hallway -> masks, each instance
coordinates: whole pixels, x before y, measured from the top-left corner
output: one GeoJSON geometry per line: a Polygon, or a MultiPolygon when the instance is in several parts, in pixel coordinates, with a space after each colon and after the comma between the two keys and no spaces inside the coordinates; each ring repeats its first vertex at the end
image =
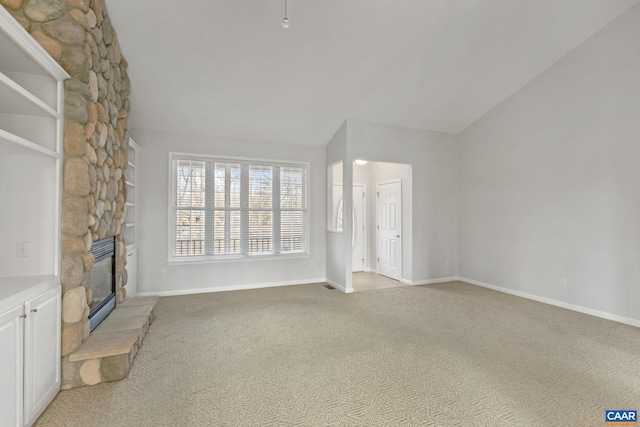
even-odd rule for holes
{"type": "Polygon", "coordinates": [[[354,292],[373,290],[409,286],[396,280],[371,272],[354,272],[352,278],[352,284],[354,292]]]}

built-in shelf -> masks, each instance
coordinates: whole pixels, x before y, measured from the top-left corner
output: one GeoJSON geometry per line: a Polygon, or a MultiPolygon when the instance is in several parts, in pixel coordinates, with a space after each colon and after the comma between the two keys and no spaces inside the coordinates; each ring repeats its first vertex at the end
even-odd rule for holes
{"type": "Polygon", "coordinates": [[[17,83],[0,71],[0,112],[33,116],[40,116],[58,118],[60,117],[59,112],[52,108],[39,98],[17,83]]]}
{"type": "Polygon", "coordinates": [[[60,159],[59,150],[61,139],[61,126],[63,102],[63,81],[70,77],[64,70],[28,33],[4,8],[0,8],[0,155],[33,155],[49,157],[55,160],[60,159]]]}
{"type": "Polygon", "coordinates": [[[29,155],[38,154],[50,157],[54,159],[60,159],[60,154],[42,146],[1,129],[0,130],[0,154],[29,155]]]}
{"type": "MultiPolygon", "coordinates": [[[[14,18],[5,8],[0,7],[0,183],[0,199],[11,202],[3,205],[2,221],[0,221],[0,272],[18,286],[29,287],[29,278],[41,274],[55,277],[59,276],[60,254],[60,181],[62,134],[62,115],[64,103],[63,81],[70,77],[64,70],[14,18]],[[27,255],[21,254],[17,247],[26,248],[27,255]],[[17,278],[23,278],[28,282],[19,282],[17,278]]],[[[0,288],[9,286],[6,280],[0,278],[0,288]]]]}
{"type": "Polygon", "coordinates": [[[131,138],[128,145],[128,166],[125,172],[125,182],[127,186],[127,196],[126,200],[127,212],[125,222],[125,235],[124,233],[125,242],[129,250],[133,250],[136,246],[137,237],[136,226],[137,221],[136,202],[136,195],[137,171],[136,169],[137,155],[140,148],[131,138]]]}
{"type": "Polygon", "coordinates": [[[15,72],[22,72],[30,74],[53,77],[56,81],[62,81],[69,77],[65,71],[28,33],[4,8],[0,8],[0,25],[2,29],[0,36],[0,69],[15,72]]]}
{"type": "Polygon", "coordinates": [[[126,246],[127,255],[126,262],[126,267],[128,275],[128,281],[126,287],[128,297],[137,295],[137,232],[136,191],[137,175],[136,164],[138,155],[139,147],[132,139],[129,139],[128,150],[128,166],[125,172],[125,180],[127,187],[127,193],[126,204],[127,210],[124,231],[124,239],[126,246]]]}

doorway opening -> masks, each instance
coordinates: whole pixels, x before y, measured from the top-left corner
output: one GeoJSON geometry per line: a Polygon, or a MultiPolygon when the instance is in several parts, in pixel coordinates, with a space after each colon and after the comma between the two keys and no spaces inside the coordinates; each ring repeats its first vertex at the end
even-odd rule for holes
{"type": "Polygon", "coordinates": [[[389,288],[405,286],[411,279],[411,243],[412,170],[410,165],[380,162],[360,162],[353,163],[352,254],[352,287],[354,291],[389,288]]]}

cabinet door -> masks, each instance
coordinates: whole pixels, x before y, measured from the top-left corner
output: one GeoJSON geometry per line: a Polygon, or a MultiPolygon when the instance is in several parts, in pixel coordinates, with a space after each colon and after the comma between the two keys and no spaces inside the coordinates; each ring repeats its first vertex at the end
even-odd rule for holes
{"type": "Polygon", "coordinates": [[[21,317],[24,312],[23,306],[19,306],[7,312],[0,314],[0,414],[2,414],[2,425],[11,426],[22,426],[22,403],[23,381],[23,342],[22,321],[21,317]]]}
{"type": "Polygon", "coordinates": [[[61,297],[59,288],[54,288],[25,303],[25,312],[27,316],[25,320],[25,334],[24,403],[25,425],[31,425],[53,399],[60,389],[60,375],[61,297]]]}
{"type": "Polygon", "coordinates": [[[127,293],[127,297],[135,297],[137,293],[137,248],[133,247],[127,247],[127,263],[125,268],[127,269],[127,282],[126,287],[127,293]]]}

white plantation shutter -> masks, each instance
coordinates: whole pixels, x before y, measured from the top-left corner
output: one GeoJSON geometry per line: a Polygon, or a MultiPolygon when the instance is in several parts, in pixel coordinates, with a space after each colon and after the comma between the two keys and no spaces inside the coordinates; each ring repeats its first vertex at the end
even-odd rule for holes
{"type": "Polygon", "coordinates": [[[179,160],[175,162],[174,173],[174,185],[175,189],[174,198],[173,232],[174,240],[174,255],[179,256],[197,255],[198,256],[205,255],[205,243],[206,183],[206,171],[205,162],[192,160],[179,160]]]}
{"type": "Polygon", "coordinates": [[[274,235],[273,231],[274,225],[273,199],[274,181],[274,166],[250,164],[248,167],[248,220],[245,224],[244,230],[248,237],[248,254],[263,254],[274,253],[274,235]]]}
{"type": "Polygon", "coordinates": [[[291,252],[298,252],[304,250],[304,239],[306,235],[306,199],[304,190],[306,185],[306,181],[305,170],[300,167],[288,167],[284,166],[280,168],[280,247],[282,253],[291,252]]]}
{"type": "Polygon", "coordinates": [[[307,166],[298,164],[281,164],[270,162],[233,159],[189,158],[174,156],[172,164],[174,181],[173,198],[172,233],[173,237],[172,256],[177,258],[188,257],[203,257],[271,255],[306,252],[308,247],[307,220],[307,166]]]}
{"type": "Polygon", "coordinates": [[[206,255],[224,255],[241,253],[241,231],[240,224],[241,202],[241,165],[234,162],[226,162],[210,161],[209,164],[213,171],[214,181],[208,194],[211,194],[213,215],[212,227],[213,233],[210,239],[212,248],[206,255]]]}

